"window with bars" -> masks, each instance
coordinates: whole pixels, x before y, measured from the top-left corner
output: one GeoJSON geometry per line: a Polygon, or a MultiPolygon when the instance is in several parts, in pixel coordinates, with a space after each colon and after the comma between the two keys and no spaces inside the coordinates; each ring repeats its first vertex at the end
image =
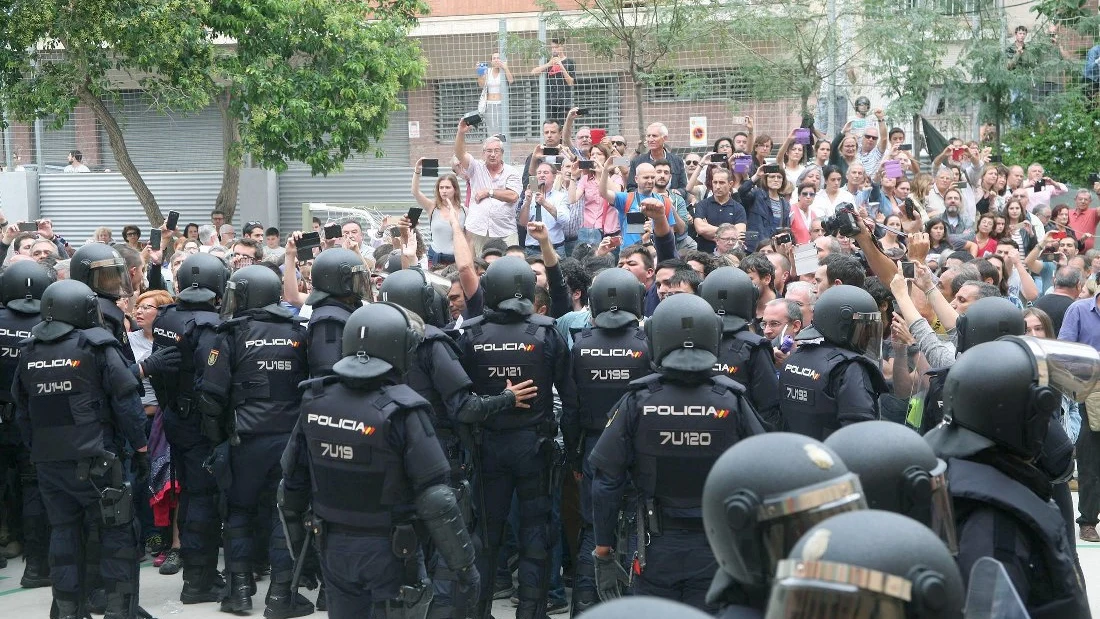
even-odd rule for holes
{"type": "Polygon", "coordinates": [[[689,71],[670,72],[657,75],[645,87],[645,98],[648,103],[660,103],[702,101],[740,101],[749,99],[749,92],[740,70],[735,67],[726,67],[689,71]]]}
{"type": "MultiPolygon", "coordinates": [[[[586,75],[577,77],[573,90],[573,103],[575,107],[588,109],[588,115],[576,121],[575,128],[584,125],[606,129],[611,133],[620,132],[621,118],[619,88],[621,79],[616,75],[586,75]]],[[[473,79],[437,80],[432,83],[434,94],[434,118],[436,133],[441,144],[453,143],[454,129],[461,117],[477,109],[481,89],[473,79]]],[[[508,139],[514,141],[539,141],[542,134],[542,118],[540,114],[538,76],[517,77],[508,90],[509,116],[508,139]]],[[[468,133],[471,140],[481,140],[487,136],[484,124],[468,133]]]]}

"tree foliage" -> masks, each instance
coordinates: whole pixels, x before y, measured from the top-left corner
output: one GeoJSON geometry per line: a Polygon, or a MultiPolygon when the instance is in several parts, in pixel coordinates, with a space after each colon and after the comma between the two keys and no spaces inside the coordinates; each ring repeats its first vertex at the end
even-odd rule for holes
{"type": "MultiPolygon", "coordinates": [[[[552,0],[537,0],[548,29],[569,34],[569,38],[581,40],[593,55],[608,62],[623,63],[633,82],[636,102],[642,102],[645,87],[654,83],[658,77],[680,69],[676,63],[679,53],[699,54],[704,41],[724,40],[728,25],[722,3],[691,0],[646,0],[642,2],[625,2],[621,0],[578,0],[577,5],[569,15],[563,14],[552,0]]],[[[636,105],[636,119],[639,135],[644,135],[646,125],[641,105],[636,105]]]]}
{"type": "Polygon", "coordinates": [[[1020,165],[1024,167],[1036,162],[1042,163],[1048,175],[1056,179],[1086,187],[1088,176],[1100,170],[1100,109],[1094,104],[1089,104],[1080,96],[1071,96],[1060,110],[1048,119],[1040,119],[1033,126],[1010,132],[1005,137],[1002,145],[1004,161],[1008,164],[1020,165]]]}
{"type": "Polygon", "coordinates": [[[106,103],[119,89],[136,81],[160,111],[195,112],[215,102],[223,115],[226,166],[217,207],[231,215],[236,205],[239,164],[246,153],[262,166],[282,171],[289,161],[305,161],[316,175],[341,170],[342,162],[357,152],[374,152],[387,127],[389,114],[400,106],[400,91],[418,85],[426,68],[417,43],[408,37],[418,14],[428,13],[423,0],[132,0],[124,3],[14,0],[4,11],[6,19],[0,25],[0,100],[12,118],[27,122],[42,117],[54,128],[62,127],[79,104],[87,104],[105,131],[119,166],[154,225],[164,220],[158,205],[127,153],[124,138],[106,103]]]}

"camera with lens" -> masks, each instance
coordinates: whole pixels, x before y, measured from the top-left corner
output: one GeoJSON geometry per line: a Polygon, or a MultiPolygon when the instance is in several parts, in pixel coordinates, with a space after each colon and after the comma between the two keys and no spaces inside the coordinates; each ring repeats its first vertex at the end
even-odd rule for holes
{"type": "Polygon", "coordinates": [[[861,222],[859,217],[856,213],[855,206],[851,203],[845,202],[837,205],[833,216],[827,218],[822,221],[822,228],[825,235],[832,236],[838,233],[846,237],[853,238],[859,235],[861,231],[861,222]]]}

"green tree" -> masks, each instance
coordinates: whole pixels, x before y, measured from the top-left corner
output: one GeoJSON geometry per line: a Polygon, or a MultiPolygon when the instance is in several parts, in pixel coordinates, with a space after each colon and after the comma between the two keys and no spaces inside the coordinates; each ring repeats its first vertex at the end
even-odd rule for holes
{"type": "Polygon", "coordinates": [[[213,3],[206,21],[214,34],[236,40],[234,53],[218,56],[216,82],[223,85],[216,98],[224,120],[225,171],[216,208],[231,214],[236,204],[241,157],[247,153],[257,165],[278,171],[285,170],[289,161],[300,161],[309,165],[313,174],[326,174],[341,170],[343,162],[354,154],[375,152],[387,128],[390,113],[401,108],[400,93],[421,84],[426,65],[416,40],[409,37],[418,13],[427,13],[429,7],[420,0],[390,0],[382,2],[327,0],[281,0],[213,3]]]}
{"type": "Polygon", "coordinates": [[[875,83],[892,98],[887,110],[891,118],[909,118],[912,123],[911,133],[915,144],[920,131],[919,116],[934,88],[956,78],[956,68],[944,66],[949,43],[960,38],[960,25],[958,21],[944,15],[928,0],[919,0],[915,3],[892,0],[862,0],[864,28],[863,39],[868,41],[867,72],[874,76],[875,83]]]}
{"type": "Polygon", "coordinates": [[[121,129],[106,104],[121,86],[116,76],[137,76],[139,84],[162,110],[192,111],[202,108],[209,100],[213,48],[204,31],[199,11],[183,0],[136,0],[124,3],[76,3],[59,0],[43,0],[39,2],[19,2],[8,5],[0,30],[3,67],[0,71],[0,100],[13,119],[29,122],[42,117],[53,129],[62,127],[79,103],[87,106],[106,133],[119,168],[140,201],[151,223],[159,225],[163,219],[154,197],[129,156],[121,129]]]}
{"type": "Polygon", "coordinates": [[[1053,43],[1047,32],[1050,22],[1040,13],[1040,23],[1031,31],[1023,53],[1017,56],[1006,51],[1012,43],[1012,33],[1008,32],[998,13],[986,9],[980,13],[972,36],[963,46],[958,63],[959,71],[946,82],[947,94],[960,102],[980,105],[980,121],[993,123],[1001,136],[1004,124],[1011,119],[1013,125],[1026,127],[1057,112],[1065,103],[1065,86],[1072,87],[1074,77],[1079,68],[1064,49],[1053,43]]]}
{"type": "Polygon", "coordinates": [[[706,42],[724,39],[729,24],[722,3],[693,0],[650,0],[631,2],[620,0],[579,0],[569,13],[562,13],[553,0],[536,0],[550,30],[568,33],[571,39],[580,39],[593,55],[611,64],[623,64],[633,84],[638,135],[644,135],[646,126],[643,107],[645,88],[660,77],[680,68],[676,64],[678,54],[689,53],[694,56],[711,54],[716,56],[721,46],[706,46],[706,42]]]}
{"type": "Polygon", "coordinates": [[[216,101],[223,117],[225,168],[216,207],[232,216],[237,200],[240,161],[248,153],[257,164],[280,171],[292,160],[307,162],[315,175],[337,171],[353,153],[373,150],[386,129],[389,113],[400,107],[399,91],[419,85],[426,66],[415,41],[407,37],[418,15],[429,9],[421,0],[240,0],[231,2],[144,0],[122,3],[79,3],[46,0],[16,3],[5,11],[8,19],[0,24],[0,99],[13,118],[23,121],[46,118],[53,127],[62,127],[78,104],[86,104],[105,131],[121,172],[133,188],[151,223],[158,225],[164,220],[157,203],[128,154],[123,136],[106,103],[120,88],[119,76],[135,77],[159,109],[180,112],[197,111],[216,101]]]}
{"type": "Polygon", "coordinates": [[[858,52],[843,44],[841,30],[837,23],[842,19],[851,23],[853,15],[843,8],[837,10],[837,19],[830,21],[825,3],[806,0],[793,0],[774,4],[755,1],[747,3],[743,8],[744,14],[738,22],[751,25],[749,36],[731,38],[731,56],[737,57],[752,97],[766,100],[797,94],[802,115],[813,114],[808,101],[817,94],[823,82],[850,70],[851,62],[858,52]]]}
{"type": "Polygon", "coordinates": [[[1010,132],[1004,136],[1002,147],[1004,162],[1010,165],[1019,165],[1025,168],[1032,163],[1041,163],[1049,176],[1059,180],[1086,187],[1089,175],[1100,171],[1100,108],[1087,103],[1082,96],[1075,94],[1067,99],[1061,109],[1049,118],[1040,119],[1031,126],[1010,132]]]}

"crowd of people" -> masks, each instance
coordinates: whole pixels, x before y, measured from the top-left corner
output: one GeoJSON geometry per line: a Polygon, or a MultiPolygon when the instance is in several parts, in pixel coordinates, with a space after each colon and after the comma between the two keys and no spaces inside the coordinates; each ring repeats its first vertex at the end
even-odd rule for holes
{"type": "MultiPolygon", "coordinates": [[[[820,614],[832,564],[869,570],[915,592],[907,597],[860,580],[843,608],[904,607],[911,616],[958,617],[970,571],[985,556],[999,560],[1032,616],[1088,617],[1073,538],[1100,543],[1100,421],[1100,402],[1092,392],[1100,334],[1097,186],[1076,190],[1072,208],[1050,202],[1070,189],[1045,174],[1042,165],[1004,166],[981,144],[954,139],[925,172],[901,130],[862,97],[841,133],[827,137],[807,123],[779,141],[753,132],[752,121],[705,152],[673,152],[663,123],[651,123],[636,154],[621,137],[585,125],[577,107],[543,125],[543,138],[520,167],[505,162],[502,136],[490,136],[471,154],[460,122],[449,172],[432,159],[416,162],[411,190],[418,207],[365,230],[361,220],[313,221],[313,230],[285,232],[251,220],[238,232],[221,211],[143,241],[139,226],[125,226],[117,243],[108,228],[74,248],[49,222],[1,222],[0,365],[13,386],[4,399],[2,556],[26,556],[22,587],[52,586],[58,617],[77,617],[94,608],[113,619],[139,616],[135,565],[146,554],[164,575],[183,571],[183,604],[218,603],[224,612],[248,612],[259,580],[269,578],[265,617],[296,617],[326,608],[334,618],[406,612],[433,617],[486,616],[492,600],[513,598],[519,617],[585,612],[627,592],[669,598],[721,616],[852,616],[820,614]],[[1083,346],[1063,351],[1058,373],[1044,352],[1054,339],[1083,346]],[[1075,443],[1080,495],[1076,523],[1069,491],[1075,443]],[[438,176],[431,196],[419,190],[424,175],[438,176]],[[314,601],[297,592],[300,585],[321,589],[314,601]]],[[[487,87],[511,76],[496,58],[483,72],[487,87]]],[[[560,60],[541,67],[568,81],[574,69],[560,60]]]]}

